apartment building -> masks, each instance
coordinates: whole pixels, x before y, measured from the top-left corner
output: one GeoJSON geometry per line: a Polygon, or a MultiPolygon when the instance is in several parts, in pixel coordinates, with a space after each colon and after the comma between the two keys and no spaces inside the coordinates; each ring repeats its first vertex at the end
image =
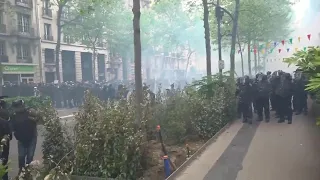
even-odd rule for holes
{"type": "MultiPolygon", "coordinates": [[[[62,81],[81,81],[104,80],[119,79],[121,75],[121,60],[114,61],[110,61],[110,55],[105,44],[101,43],[97,49],[95,59],[93,56],[92,50],[82,43],[77,40],[70,34],[62,34],[61,50],[59,54],[60,58],[59,69],[60,67],[60,76],[62,81]]],[[[42,67],[43,81],[46,82],[53,82],[55,79],[55,51],[57,39],[57,15],[58,8],[53,6],[50,0],[43,0],[38,4],[39,12],[40,22],[41,50],[42,67]]],[[[65,7],[60,21],[70,21],[73,17],[70,16],[68,7],[65,7]]]]}
{"type": "Polygon", "coordinates": [[[24,82],[38,82],[41,75],[39,65],[39,58],[40,42],[39,33],[37,30],[37,12],[36,4],[31,1],[33,0],[0,0],[0,60],[3,70],[3,82],[13,82],[17,83],[24,82]]]}

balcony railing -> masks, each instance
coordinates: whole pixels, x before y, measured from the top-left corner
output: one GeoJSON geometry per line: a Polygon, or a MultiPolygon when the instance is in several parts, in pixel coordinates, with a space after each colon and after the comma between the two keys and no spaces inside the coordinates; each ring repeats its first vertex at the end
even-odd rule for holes
{"type": "Polygon", "coordinates": [[[30,57],[23,58],[19,57],[17,57],[17,63],[32,63],[32,58],[30,57]]]}
{"type": "Polygon", "coordinates": [[[0,33],[6,33],[6,25],[4,24],[0,24],[0,33]]]}
{"type": "Polygon", "coordinates": [[[35,29],[34,28],[30,28],[19,26],[18,26],[17,30],[12,31],[12,34],[15,35],[19,35],[31,37],[36,37],[35,33],[35,29]]]}
{"type": "Polygon", "coordinates": [[[43,6],[43,16],[49,17],[52,18],[52,10],[48,8],[44,8],[43,6]]]}
{"type": "Polygon", "coordinates": [[[29,8],[32,8],[32,1],[30,0],[15,0],[16,5],[29,8]]]}
{"type": "Polygon", "coordinates": [[[45,35],[44,38],[44,40],[53,41],[53,36],[45,35]]]}
{"type": "Polygon", "coordinates": [[[9,62],[9,59],[7,55],[0,55],[0,61],[5,63],[9,62]]]}

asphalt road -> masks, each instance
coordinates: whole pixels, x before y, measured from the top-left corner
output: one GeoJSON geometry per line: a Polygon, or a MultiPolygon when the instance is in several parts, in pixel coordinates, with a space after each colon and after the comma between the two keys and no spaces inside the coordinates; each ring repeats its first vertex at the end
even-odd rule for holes
{"type": "MultiPolygon", "coordinates": [[[[14,177],[17,175],[18,171],[18,159],[17,142],[15,138],[14,137],[10,143],[9,166],[9,175],[10,177],[14,177]]],[[[59,117],[63,118],[60,120],[68,124],[68,122],[72,121],[73,117],[72,116],[74,112],[77,112],[77,109],[73,108],[75,109],[59,109],[57,110],[59,117]]],[[[43,131],[43,126],[38,126],[38,133],[37,146],[35,152],[34,160],[42,160],[42,155],[41,146],[44,139],[43,138],[41,135],[43,131]]]]}

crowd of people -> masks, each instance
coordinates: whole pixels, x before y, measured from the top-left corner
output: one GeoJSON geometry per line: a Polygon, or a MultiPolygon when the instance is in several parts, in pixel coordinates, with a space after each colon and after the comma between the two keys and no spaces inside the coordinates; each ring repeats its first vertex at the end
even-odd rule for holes
{"type": "MultiPolygon", "coordinates": [[[[120,98],[118,92],[125,88],[126,90],[124,95],[126,96],[134,90],[134,83],[129,81],[114,81],[112,82],[64,82],[60,84],[33,84],[22,84],[18,85],[14,84],[6,84],[3,88],[3,95],[10,97],[16,97],[20,96],[24,97],[29,96],[35,96],[39,95],[43,96],[48,97],[52,100],[52,104],[57,108],[70,108],[77,107],[83,103],[85,90],[89,90],[95,96],[102,100],[113,99],[120,98]]],[[[158,85],[161,84],[163,88],[170,87],[170,84],[178,84],[179,87],[184,86],[188,81],[185,79],[173,82],[165,81],[158,81],[156,82],[153,80],[146,81],[143,86],[149,88],[150,92],[154,92],[158,90],[158,85]]]]}
{"type": "Polygon", "coordinates": [[[284,72],[281,70],[271,73],[270,71],[265,74],[261,73],[257,74],[255,78],[250,78],[249,76],[245,76],[237,79],[237,87],[236,94],[238,98],[238,117],[241,118],[242,116],[244,122],[252,123],[253,115],[254,111],[257,115],[257,120],[262,122],[264,118],[266,122],[270,122],[270,111],[271,111],[275,111],[276,117],[279,118],[278,123],[282,123],[286,120],[288,121],[288,125],[292,123],[292,116],[294,111],[297,115],[302,113],[307,114],[308,110],[307,105],[307,98],[308,93],[305,89],[307,82],[307,78],[300,70],[294,71],[294,77],[289,73],[284,72]],[[271,110],[270,109],[270,102],[271,104],[271,110]]]}

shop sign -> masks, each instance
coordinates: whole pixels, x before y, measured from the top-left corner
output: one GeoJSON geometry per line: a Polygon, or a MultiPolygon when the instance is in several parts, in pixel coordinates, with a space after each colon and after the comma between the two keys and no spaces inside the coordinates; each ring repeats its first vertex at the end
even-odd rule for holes
{"type": "Polygon", "coordinates": [[[18,73],[22,72],[20,73],[26,72],[33,73],[34,71],[34,66],[32,65],[2,65],[3,71],[5,73],[18,73]]]}

